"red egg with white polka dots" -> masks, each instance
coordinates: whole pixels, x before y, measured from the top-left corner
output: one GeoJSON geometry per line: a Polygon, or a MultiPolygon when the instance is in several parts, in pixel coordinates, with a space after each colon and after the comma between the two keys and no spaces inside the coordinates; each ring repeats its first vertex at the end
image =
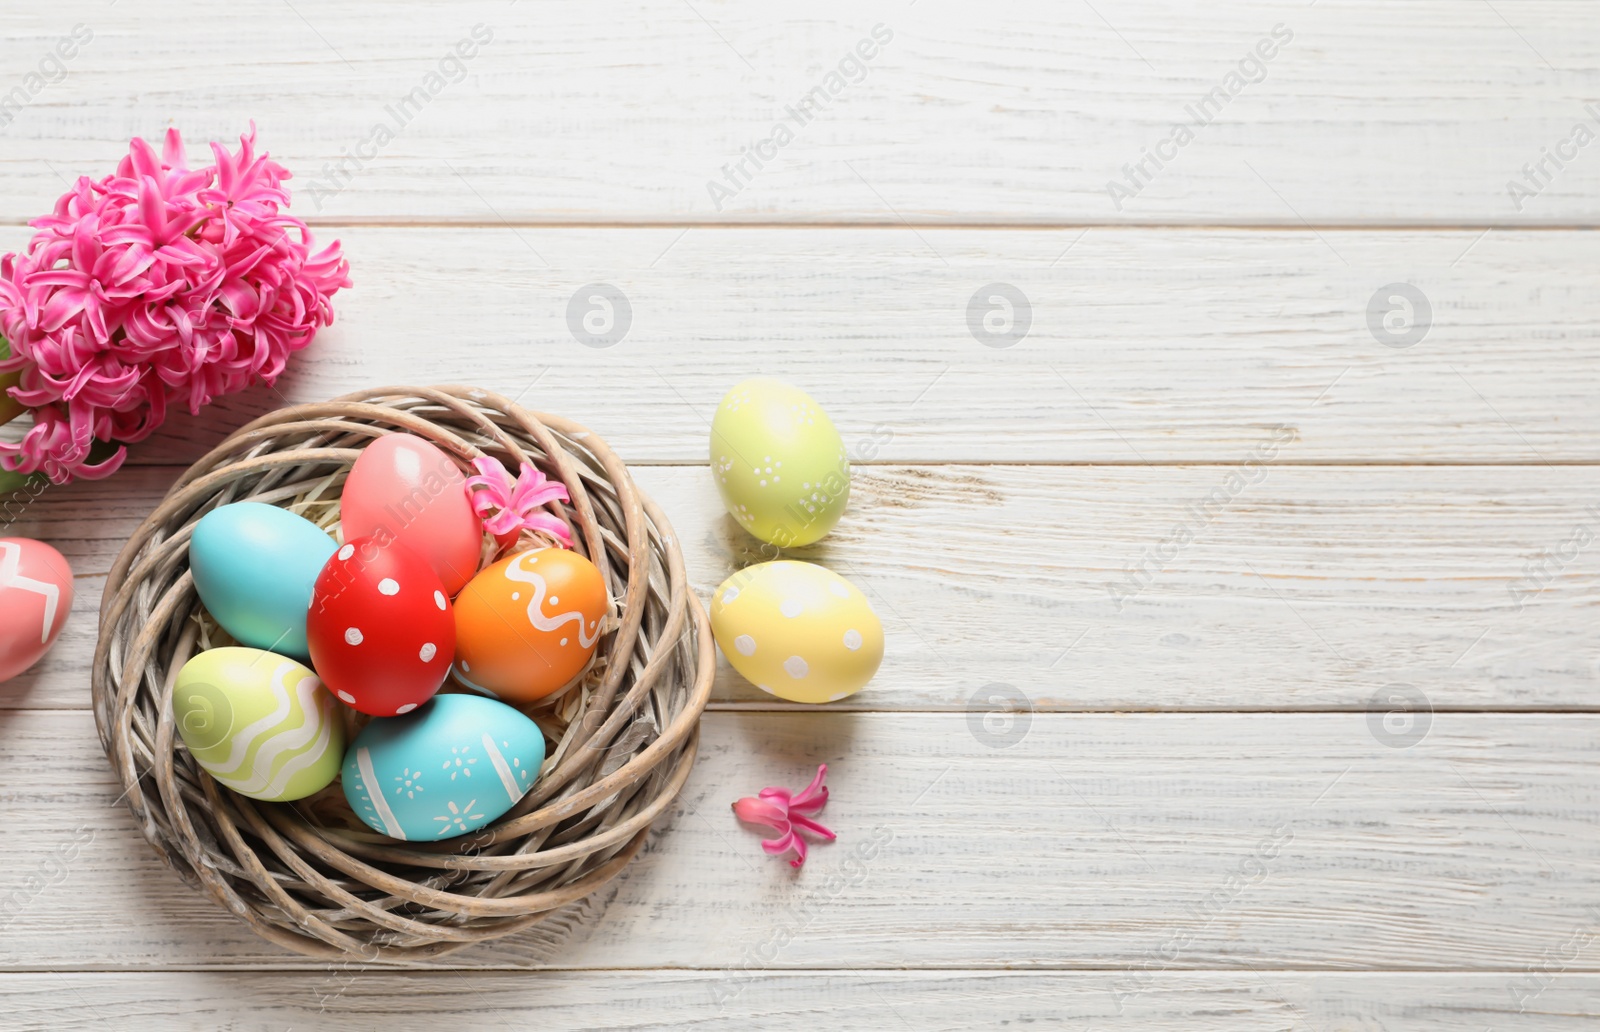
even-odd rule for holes
{"type": "Polygon", "coordinates": [[[353,539],[340,547],[324,566],[315,584],[306,625],[310,656],[315,671],[340,700],[360,711],[377,717],[409,713],[432,697],[443,683],[453,659],[456,640],[453,610],[443,585],[429,562],[404,546],[372,536],[353,539]]]}

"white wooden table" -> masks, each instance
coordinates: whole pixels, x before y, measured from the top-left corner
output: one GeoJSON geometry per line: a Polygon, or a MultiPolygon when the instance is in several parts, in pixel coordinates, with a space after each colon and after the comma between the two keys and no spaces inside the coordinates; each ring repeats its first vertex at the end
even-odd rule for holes
{"type": "Polygon", "coordinates": [[[54,653],[0,694],[0,1028],[620,1028],[1571,1029],[1600,1014],[1600,507],[1600,144],[1600,14],[1591,3],[1524,0],[941,3],[818,0],[783,12],[716,0],[595,2],[7,0],[0,25],[0,89],[26,92],[0,128],[0,250],[17,250],[72,175],[107,171],[133,137],[180,125],[195,149],[258,122],[263,145],[298,173],[296,211],[347,245],[356,286],[338,298],[339,320],[280,382],[172,421],[113,480],[46,491],[10,529],[57,545],[78,571],[75,612],[54,653]],[[759,551],[723,514],[705,467],[708,416],[728,385],[757,372],[802,384],[830,410],[857,461],[851,509],[835,534],[801,552],[866,588],[887,626],[888,657],[869,691],[824,709],[777,705],[723,667],[686,794],[642,856],[611,888],[530,934],[416,970],[318,965],[270,946],[163,868],[116,799],[87,706],[100,586],[120,543],[186,464],[244,420],[276,406],[388,383],[473,382],[586,423],[610,439],[677,523],[700,596],[759,551]],[[838,838],[795,876],[729,816],[731,800],[829,763],[838,838]],[[612,346],[586,347],[568,329],[569,299],[594,282],[626,295],[632,319],[612,346]],[[35,94],[26,76],[79,23],[94,38],[35,94]],[[406,94],[413,102],[391,141],[374,132],[406,94]]]}

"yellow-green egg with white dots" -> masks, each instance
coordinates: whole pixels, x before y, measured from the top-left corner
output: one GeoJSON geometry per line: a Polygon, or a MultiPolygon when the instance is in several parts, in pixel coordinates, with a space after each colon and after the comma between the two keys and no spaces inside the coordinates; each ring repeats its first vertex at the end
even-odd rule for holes
{"type": "Polygon", "coordinates": [[[786,560],[757,564],[732,575],[717,588],[710,607],[714,638],[735,669],[762,690],[788,701],[816,704],[837,701],[857,692],[872,679],[882,660],[884,644],[882,625],[862,592],[840,575],[812,563],[786,560]]]}
{"type": "Polygon", "coordinates": [[[771,378],[755,378],[741,382],[726,394],[713,417],[709,455],[714,479],[727,510],[745,530],[764,541],[784,547],[811,544],[834,528],[848,503],[850,467],[841,437],[824,410],[803,390],[771,378]]]}

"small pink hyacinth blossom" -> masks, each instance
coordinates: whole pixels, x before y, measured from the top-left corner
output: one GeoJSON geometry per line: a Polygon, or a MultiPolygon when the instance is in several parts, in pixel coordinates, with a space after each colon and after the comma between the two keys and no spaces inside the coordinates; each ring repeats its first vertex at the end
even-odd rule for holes
{"type": "Polygon", "coordinates": [[[479,474],[466,480],[466,489],[474,509],[487,531],[499,538],[525,529],[546,533],[568,548],[572,545],[571,533],[563,520],[541,508],[552,501],[570,501],[568,490],[561,482],[550,480],[528,463],[523,463],[514,483],[506,469],[497,459],[483,456],[472,461],[479,474]]]}
{"type": "Polygon", "coordinates": [[[32,412],[33,424],[19,442],[0,442],[0,468],[21,473],[43,472],[56,483],[107,476],[123,464],[125,444],[142,440],[162,424],[169,406],[184,404],[193,413],[216,397],[279,378],[290,354],[307,346],[319,328],[333,322],[332,294],[350,284],[347,264],[337,243],[316,252],[306,223],[286,213],[288,169],[256,152],[254,124],[233,153],[213,142],[214,164],[190,168],[179,133],[169,129],[161,152],[137,138],[113,174],[97,180],[80,176],[50,214],[30,222],[36,232],[24,252],[0,257],[0,333],[9,343],[9,356],[0,360],[0,374],[16,374],[9,398],[32,412]],[[109,455],[91,462],[90,449],[98,441],[120,445],[109,455]]]}
{"type": "Polygon", "coordinates": [[[745,797],[731,805],[738,819],[747,823],[768,825],[780,833],[777,838],[762,841],[762,847],[769,855],[780,855],[792,850],[796,855],[789,866],[799,869],[807,857],[807,843],[798,832],[803,829],[831,842],[837,837],[833,832],[810,818],[824,808],[830,792],[823,784],[827,769],[826,763],[818,766],[815,778],[806,788],[794,794],[782,787],[768,787],[761,790],[758,797],[745,797]]]}

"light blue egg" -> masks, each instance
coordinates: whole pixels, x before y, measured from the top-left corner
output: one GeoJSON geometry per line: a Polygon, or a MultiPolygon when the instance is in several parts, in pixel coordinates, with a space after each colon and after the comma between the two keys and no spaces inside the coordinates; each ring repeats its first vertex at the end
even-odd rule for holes
{"type": "Polygon", "coordinates": [[[332,537],[304,518],[276,506],[253,502],[239,502],[218,507],[196,522],[189,547],[189,561],[197,591],[208,612],[241,644],[309,661],[305,623],[316,578],[338,546],[332,537]]]}
{"type": "Polygon", "coordinates": [[[358,735],[345,756],[342,772],[343,792],[357,816],[372,829],[393,838],[415,841],[436,841],[473,832],[493,822],[520,800],[537,778],[545,754],[542,732],[532,720],[505,704],[477,696],[450,694],[436,696],[414,712],[403,716],[375,718],[358,735]]]}

